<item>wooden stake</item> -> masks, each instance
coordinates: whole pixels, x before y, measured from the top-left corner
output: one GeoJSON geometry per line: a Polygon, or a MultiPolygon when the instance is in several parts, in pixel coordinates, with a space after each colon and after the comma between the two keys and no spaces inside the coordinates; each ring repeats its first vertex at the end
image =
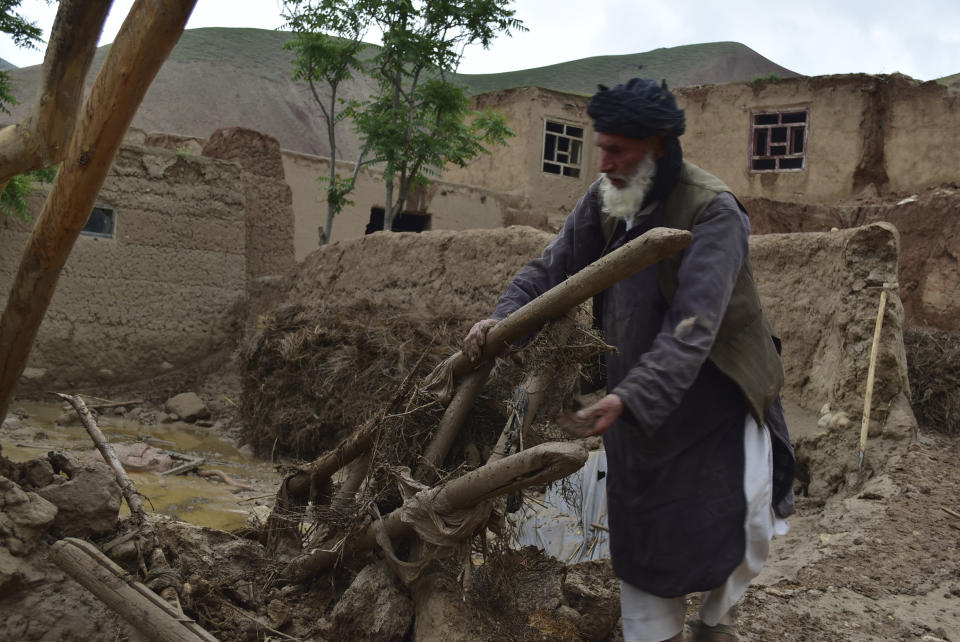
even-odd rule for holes
{"type": "Polygon", "coordinates": [[[880,301],[871,349],[866,386],[863,417],[859,442],[858,467],[862,471],[864,461],[867,442],[876,364],[880,338],[887,298],[887,291],[885,287],[881,293],[880,301]]]}

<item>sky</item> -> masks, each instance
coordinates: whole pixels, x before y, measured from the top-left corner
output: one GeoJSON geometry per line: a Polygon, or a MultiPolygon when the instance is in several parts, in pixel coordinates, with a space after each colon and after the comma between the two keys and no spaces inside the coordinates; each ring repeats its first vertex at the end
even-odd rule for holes
{"type": "MultiPolygon", "coordinates": [[[[460,73],[492,73],[537,67],[591,56],[639,53],[663,47],[736,40],[776,63],[807,76],[858,72],[880,74],[899,72],[926,81],[960,72],[960,0],[806,0],[802,2],[721,0],[516,0],[511,6],[529,31],[498,38],[487,51],[476,45],[466,50],[460,73]]],[[[186,28],[214,26],[274,29],[281,26],[280,0],[199,0],[186,28]]],[[[42,0],[23,0],[19,13],[43,28],[48,35],[58,5],[42,0]]],[[[17,49],[7,36],[0,39],[0,57],[20,67],[42,63],[43,51],[17,49]]],[[[115,0],[99,45],[112,43],[133,0],[115,0]]]]}

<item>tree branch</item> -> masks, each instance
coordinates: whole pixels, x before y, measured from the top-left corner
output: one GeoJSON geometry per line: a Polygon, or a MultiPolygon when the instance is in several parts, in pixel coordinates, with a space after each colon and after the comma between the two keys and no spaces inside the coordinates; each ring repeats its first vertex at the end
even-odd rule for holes
{"type": "Polygon", "coordinates": [[[75,242],[87,220],[126,131],[151,83],[180,36],[196,0],[137,0],[123,24],[95,81],[52,188],[25,248],[0,323],[0,417],[5,416],[13,390],[24,368],[35,337],[57,285],[57,280],[75,242]]]}
{"type": "Polygon", "coordinates": [[[74,130],[88,72],[111,0],[61,0],[56,16],[41,72],[42,78],[33,104],[20,123],[8,126],[0,130],[0,183],[5,183],[12,177],[25,172],[53,165],[61,161],[74,130]]]}

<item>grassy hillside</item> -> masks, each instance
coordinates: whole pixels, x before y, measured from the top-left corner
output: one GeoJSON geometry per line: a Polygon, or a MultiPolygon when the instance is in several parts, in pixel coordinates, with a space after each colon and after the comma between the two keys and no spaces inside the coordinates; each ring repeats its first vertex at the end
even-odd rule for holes
{"type": "MultiPolygon", "coordinates": [[[[243,126],[273,135],[285,149],[325,156],[329,155],[327,135],[307,84],[291,81],[293,55],[281,47],[293,37],[289,32],[244,28],[204,28],[185,31],[157,76],[132,124],[146,131],[206,137],[221,127],[243,126]]],[[[595,57],[534,69],[497,74],[457,76],[474,93],[530,85],[585,94],[594,93],[597,83],[611,85],[637,75],[666,79],[671,87],[747,80],[772,74],[784,77],[797,75],[740,44],[726,42],[676,47],[629,55],[595,57]]],[[[34,97],[40,77],[40,66],[11,70],[15,96],[22,104],[12,107],[13,119],[19,119],[34,97]]],[[[356,158],[358,139],[346,121],[338,125],[339,158],[356,158]]],[[[338,94],[343,99],[364,98],[375,89],[370,79],[362,78],[343,84],[338,94]]],[[[89,86],[108,52],[109,46],[98,48],[88,80],[89,86]]]]}
{"type": "Polygon", "coordinates": [[[777,75],[782,78],[799,76],[794,72],[771,62],[744,45],[734,42],[718,42],[657,49],[649,52],[625,55],[592,57],[538,68],[494,74],[474,75],[458,74],[458,79],[466,84],[473,94],[514,87],[533,85],[572,93],[591,94],[596,91],[598,83],[612,85],[637,76],[666,80],[670,86],[683,86],[748,81],[758,76],[777,75]]]}

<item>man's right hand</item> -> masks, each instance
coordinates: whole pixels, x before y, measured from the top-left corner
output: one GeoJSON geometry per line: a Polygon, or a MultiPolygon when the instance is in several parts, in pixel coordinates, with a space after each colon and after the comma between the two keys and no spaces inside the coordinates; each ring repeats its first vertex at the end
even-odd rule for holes
{"type": "Polygon", "coordinates": [[[475,323],[468,333],[464,340],[462,351],[469,358],[471,362],[476,362],[479,360],[484,344],[485,346],[487,332],[500,321],[496,319],[488,318],[475,323]]]}

